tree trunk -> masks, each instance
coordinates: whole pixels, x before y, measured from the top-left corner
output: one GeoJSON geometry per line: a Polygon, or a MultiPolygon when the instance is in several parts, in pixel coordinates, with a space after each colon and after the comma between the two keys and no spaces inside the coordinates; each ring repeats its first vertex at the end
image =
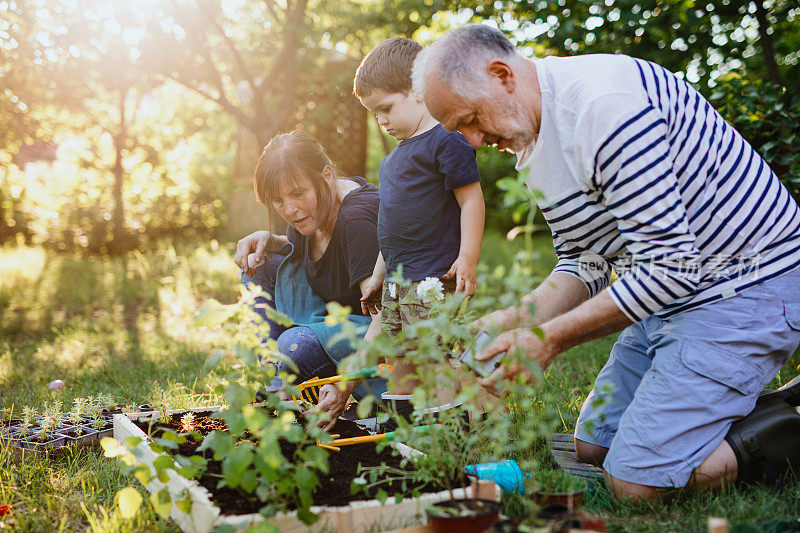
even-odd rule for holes
{"type": "Polygon", "coordinates": [[[112,192],[114,204],[112,215],[112,226],[113,228],[111,248],[113,253],[120,253],[125,249],[126,245],[125,219],[123,201],[123,192],[124,170],[122,160],[125,143],[127,135],[127,131],[125,107],[128,90],[126,89],[120,92],[119,109],[119,129],[114,137],[115,157],[115,161],[113,169],[113,175],[114,179],[112,192]]]}
{"type": "Polygon", "coordinates": [[[762,51],[762,55],[770,81],[777,85],[782,85],[777,63],[775,57],[774,45],[772,36],[768,31],[770,27],[768,17],[768,13],[763,3],[764,0],[754,0],[762,51]]]}

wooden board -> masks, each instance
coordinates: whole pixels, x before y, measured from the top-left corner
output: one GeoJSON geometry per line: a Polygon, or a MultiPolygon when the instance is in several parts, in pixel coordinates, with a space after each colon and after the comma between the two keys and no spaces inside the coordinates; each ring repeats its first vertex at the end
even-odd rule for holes
{"type": "Polygon", "coordinates": [[[603,469],[590,464],[580,462],[577,457],[575,450],[573,434],[555,433],[548,436],[548,441],[553,461],[563,470],[571,474],[585,479],[591,482],[595,482],[603,479],[603,469]]]}
{"type": "MultiPolygon", "coordinates": [[[[281,513],[270,520],[283,533],[337,531],[343,532],[382,531],[418,525],[427,520],[424,513],[424,506],[452,498],[449,490],[437,493],[425,494],[417,498],[407,498],[396,504],[392,498],[381,504],[378,500],[357,501],[341,507],[312,506],[311,511],[321,516],[311,527],[298,520],[296,512],[281,513]]],[[[168,470],[169,481],[166,485],[174,502],[188,492],[192,502],[191,512],[187,514],[173,506],[170,515],[185,533],[208,533],[220,524],[242,527],[264,521],[264,517],[260,514],[222,515],[218,507],[213,503],[211,494],[196,482],[182,477],[173,470],[168,470]]],[[[119,414],[114,416],[114,437],[121,442],[133,435],[143,440],[136,448],[137,456],[154,471],[152,464],[159,456],[148,447],[149,437],[132,422],[141,418],[153,416],[152,412],[129,414],[119,414]]],[[[473,478],[473,483],[470,487],[454,490],[455,498],[476,497],[500,501],[500,487],[493,483],[473,478]]],[[[402,443],[391,443],[400,453],[407,457],[422,453],[402,443]]],[[[219,410],[220,406],[170,411],[170,414],[219,410]]],[[[146,487],[151,492],[155,492],[166,486],[154,478],[146,487]]]]}

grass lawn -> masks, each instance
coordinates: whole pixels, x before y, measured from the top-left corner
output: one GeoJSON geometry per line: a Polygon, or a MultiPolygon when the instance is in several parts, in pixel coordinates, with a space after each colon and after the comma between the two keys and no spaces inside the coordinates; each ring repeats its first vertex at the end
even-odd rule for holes
{"type": "MultiPolygon", "coordinates": [[[[165,403],[174,408],[222,403],[212,392],[220,379],[220,373],[203,373],[202,364],[213,348],[226,346],[226,339],[192,326],[191,315],[203,300],[212,298],[231,303],[239,294],[236,271],[232,261],[232,245],[166,247],[156,252],[132,255],[125,259],[87,258],[49,253],[37,248],[0,248],[0,405],[18,410],[24,405],[38,406],[54,397],[46,387],[51,380],[62,379],[67,384],[59,394],[68,409],[73,398],[107,392],[128,403],[165,403]]],[[[0,526],[22,531],[78,530],[115,531],[176,531],[176,525],[159,519],[149,506],[132,521],[123,521],[115,510],[114,493],[134,480],[122,477],[114,460],[105,459],[101,452],[80,449],[47,459],[12,461],[6,449],[0,451],[0,504],[10,504],[13,509],[0,526]]],[[[636,506],[613,501],[602,488],[591,493],[586,508],[603,516],[614,531],[668,531],[701,530],[708,515],[726,516],[732,523],[753,525],[800,518],[800,483],[787,483],[781,491],[759,488],[744,489],[732,488],[720,493],[678,498],[670,502],[636,506]]],[[[562,355],[549,370],[544,388],[557,398],[555,430],[571,431],[580,407],[608,353],[615,335],[583,345],[562,355]]],[[[507,268],[516,249],[501,236],[487,235],[482,260],[486,269],[507,268]]],[[[548,238],[536,238],[534,244],[539,256],[530,273],[543,278],[556,261],[548,238]]],[[[798,370],[797,354],[774,384],[788,381],[798,370]]]]}

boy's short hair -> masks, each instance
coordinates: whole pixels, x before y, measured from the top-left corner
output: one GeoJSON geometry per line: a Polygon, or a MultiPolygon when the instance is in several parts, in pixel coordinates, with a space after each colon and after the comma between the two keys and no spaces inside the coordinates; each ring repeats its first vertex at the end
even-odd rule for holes
{"type": "Polygon", "coordinates": [[[398,37],[394,37],[381,42],[365,56],[355,73],[353,93],[359,98],[367,97],[376,89],[391,93],[402,93],[407,94],[412,88],[411,74],[414,62],[422,47],[419,43],[409,39],[398,37]]]}

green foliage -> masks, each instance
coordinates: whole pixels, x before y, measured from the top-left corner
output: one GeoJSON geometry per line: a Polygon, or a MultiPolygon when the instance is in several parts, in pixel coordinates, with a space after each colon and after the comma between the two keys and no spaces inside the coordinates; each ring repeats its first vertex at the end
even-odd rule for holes
{"type": "MultiPolygon", "coordinates": [[[[210,452],[215,460],[221,461],[222,473],[219,484],[240,490],[263,503],[260,513],[268,518],[291,506],[297,509],[298,517],[307,524],[313,523],[318,517],[309,511],[313,501],[312,494],[318,483],[316,471],[328,472],[327,453],[315,445],[319,441],[330,441],[331,436],[315,426],[319,419],[312,413],[306,414],[304,427],[297,422],[298,408],[294,403],[280,400],[279,395],[272,395],[262,404],[254,405],[254,391],[275,378],[275,363],[280,356],[275,341],[268,337],[269,325],[259,319],[254,309],[256,296],[265,296],[259,287],[242,288],[242,297],[237,303],[225,305],[214,299],[207,300],[194,315],[194,323],[201,328],[217,328],[231,338],[231,356],[238,362],[236,371],[229,373],[218,388],[226,400],[226,408],[214,415],[226,423],[228,431],[213,431],[204,438],[195,432],[180,434],[167,430],[146,445],[151,450],[162,455],[149,468],[144,461],[141,442],[137,439],[123,444],[106,442],[107,454],[121,457],[123,472],[137,476],[142,483],[156,478],[162,483],[168,482],[173,472],[188,478],[199,478],[205,474],[207,462],[202,455],[185,456],[177,452],[179,446],[189,439],[202,440],[197,452],[210,452]],[[284,455],[281,444],[294,445],[294,452],[289,456],[284,455]]],[[[188,496],[177,500],[164,488],[152,495],[151,502],[160,516],[167,517],[173,505],[186,508],[192,504],[188,496]]],[[[290,324],[289,318],[274,312],[277,323],[290,324]]],[[[220,363],[220,356],[206,361],[207,369],[220,363]]],[[[157,427],[158,413],[151,419],[151,427],[157,427]]],[[[291,384],[285,389],[288,394],[297,392],[291,384]]],[[[191,419],[181,419],[184,426],[190,425],[191,419]]],[[[285,372],[283,378],[291,382],[285,372]]]]}
{"type": "Polygon", "coordinates": [[[534,481],[536,488],[542,492],[549,493],[556,493],[575,492],[583,490],[587,487],[587,482],[582,478],[572,475],[561,469],[551,470],[544,468],[538,470],[534,481]]]}
{"type": "Polygon", "coordinates": [[[715,0],[701,4],[681,1],[631,0],[600,2],[588,0],[562,0],[558,2],[535,1],[494,3],[490,6],[476,4],[473,9],[477,17],[490,17],[522,43],[534,43],[538,47],[544,47],[559,55],[591,53],[624,53],[653,61],[675,72],[686,73],[689,80],[704,87],[714,78],[733,69],[746,71],[753,78],[766,78],[771,64],[776,64],[784,83],[797,88],[796,49],[800,19],[795,11],[796,3],[789,0],[770,2],[731,2],[727,0],[715,0]],[[761,27],[757,7],[763,10],[765,27],[761,27]],[[765,45],[765,34],[770,43],[765,45]],[[773,54],[767,53],[771,46],[773,54]]]}
{"type": "Polygon", "coordinates": [[[720,78],[710,98],[711,102],[726,119],[733,125],[767,162],[796,199],[800,200],[800,94],[788,92],[783,88],[762,80],[749,80],[732,74],[720,78]]]}

